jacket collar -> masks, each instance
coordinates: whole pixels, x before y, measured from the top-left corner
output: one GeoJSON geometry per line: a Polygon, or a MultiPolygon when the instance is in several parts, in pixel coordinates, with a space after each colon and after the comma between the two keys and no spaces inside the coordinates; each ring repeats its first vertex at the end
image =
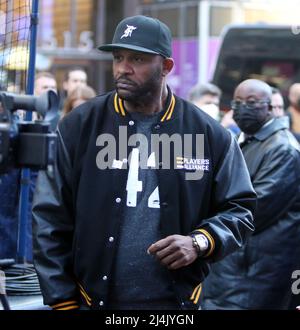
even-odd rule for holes
{"type": "Polygon", "coordinates": [[[287,129],[289,128],[289,124],[288,117],[284,116],[282,117],[278,117],[271,120],[271,122],[267,122],[258,132],[254,134],[254,136],[257,140],[262,141],[266,140],[268,137],[272,135],[276,132],[283,129],[287,129]]]}
{"type": "MultiPolygon", "coordinates": [[[[167,87],[168,89],[168,95],[165,107],[161,113],[159,119],[160,117],[160,122],[163,122],[168,121],[172,118],[174,111],[176,101],[174,96],[169,87],[167,87]]],[[[119,114],[120,116],[124,117],[128,114],[124,106],[124,101],[120,98],[116,92],[115,91],[114,98],[114,108],[115,112],[119,114]]]]}

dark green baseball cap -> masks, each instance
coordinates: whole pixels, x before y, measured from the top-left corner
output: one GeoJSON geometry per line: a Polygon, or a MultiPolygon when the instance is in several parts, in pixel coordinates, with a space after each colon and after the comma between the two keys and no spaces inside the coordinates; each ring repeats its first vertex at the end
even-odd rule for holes
{"type": "Polygon", "coordinates": [[[171,32],[167,25],[157,19],[141,15],[129,17],[123,20],[118,24],[111,44],[105,44],[97,48],[103,51],[112,51],[119,48],[133,50],[153,54],[159,54],[165,57],[171,57],[172,53],[172,39],[171,32]]]}

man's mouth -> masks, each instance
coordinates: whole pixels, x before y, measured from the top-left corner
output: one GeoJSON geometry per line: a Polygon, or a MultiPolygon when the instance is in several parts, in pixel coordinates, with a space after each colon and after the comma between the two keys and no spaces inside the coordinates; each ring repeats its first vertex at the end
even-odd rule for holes
{"type": "Polygon", "coordinates": [[[133,83],[130,81],[124,79],[120,79],[116,81],[116,87],[120,89],[129,89],[133,87],[134,87],[133,83]]]}

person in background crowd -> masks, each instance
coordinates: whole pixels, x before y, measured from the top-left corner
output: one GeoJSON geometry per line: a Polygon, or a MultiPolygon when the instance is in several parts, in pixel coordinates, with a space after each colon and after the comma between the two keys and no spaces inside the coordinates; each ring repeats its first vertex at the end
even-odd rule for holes
{"type": "Polygon", "coordinates": [[[253,185],[258,197],[257,208],[254,218],[255,231],[243,247],[213,266],[211,272],[204,284],[204,296],[202,304],[203,309],[287,309],[291,299],[291,275],[295,269],[299,269],[300,241],[300,149],[299,145],[289,130],[286,122],[283,117],[274,118],[271,105],[272,91],[269,85],[259,80],[249,79],[239,84],[235,90],[232,105],[234,119],[242,131],[239,141],[251,176],[253,185]]]}
{"type": "Polygon", "coordinates": [[[71,69],[65,74],[65,78],[63,82],[63,89],[65,93],[67,97],[75,88],[79,86],[83,86],[87,85],[87,74],[83,68],[77,67],[75,67],[71,69]]]}
{"type": "Polygon", "coordinates": [[[62,86],[63,87],[63,91],[60,95],[60,105],[59,107],[61,111],[63,110],[65,101],[68,96],[75,88],[79,86],[83,86],[87,85],[87,83],[88,77],[86,72],[83,68],[79,67],[72,67],[72,68],[68,70],[65,74],[64,79],[62,86]]]}
{"type": "Polygon", "coordinates": [[[221,95],[222,93],[218,86],[211,83],[206,83],[202,84],[198,84],[193,87],[190,92],[188,96],[188,100],[194,104],[199,108],[208,114],[213,118],[218,121],[220,120],[220,111],[219,107],[221,95]]]}
{"type": "Polygon", "coordinates": [[[272,87],[272,98],[271,100],[272,110],[274,117],[280,117],[285,116],[284,101],[283,97],[279,90],[279,89],[272,87]]]}
{"type": "Polygon", "coordinates": [[[90,99],[96,96],[96,92],[95,91],[92,87],[86,85],[82,85],[77,87],[71,92],[70,93],[66,99],[62,114],[62,118],[63,117],[67,114],[73,109],[78,106],[90,99]]]}
{"type": "Polygon", "coordinates": [[[294,83],[291,87],[290,85],[288,98],[289,98],[290,105],[288,108],[288,114],[290,117],[290,128],[292,132],[298,141],[299,143],[300,141],[300,83],[294,83]]]}
{"type": "Polygon", "coordinates": [[[52,90],[57,93],[57,83],[55,78],[53,74],[49,72],[40,72],[35,75],[34,90],[34,95],[39,96],[44,93],[48,91],[48,90],[52,90]]]}
{"type": "MultiPolygon", "coordinates": [[[[55,91],[53,92],[58,93],[57,84],[55,77],[52,73],[45,71],[41,72],[40,72],[35,75],[34,90],[34,95],[39,96],[40,96],[50,90],[55,91]]],[[[55,131],[60,117],[60,113],[58,110],[57,114],[50,123],[50,129],[51,131],[55,131]]],[[[34,120],[38,118],[40,119],[36,113],[32,113],[33,120],[34,120]]]]}
{"type": "Polygon", "coordinates": [[[233,113],[232,110],[225,113],[223,117],[220,114],[220,103],[222,92],[219,87],[215,85],[210,83],[204,84],[198,84],[193,87],[190,92],[188,96],[188,100],[193,103],[199,108],[211,116],[211,117],[220,122],[220,124],[231,132],[235,137],[240,131],[240,130],[235,122],[232,117],[233,113]]]}
{"type": "Polygon", "coordinates": [[[198,84],[193,87],[190,92],[187,99],[209,115],[216,120],[220,122],[220,124],[231,132],[235,137],[240,131],[232,117],[232,111],[227,111],[221,119],[219,104],[220,106],[220,101],[222,93],[219,87],[211,83],[207,83],[203,84],[198,84]]]}
{"type": "MultiPolygon", "coordinates": [[[[291,117],[290,113],[286,113],[285,111],[284,100],[282,95],[278,89],[274,87],[272,87],[272,100],[271,104],[272,106],[272,110],[274,117],[284,117],[283,121],[285,119],[289,128],[291,125],[291,117]]],[[[300,141],[300,134],[295,134],[297,133],[292,132],[293,134],[296,138],[299,143],[300,141]]]]}
{"type": "Polygon", "coordinates": [[[208,262],[221,259],[243,245],[246,238],[253,230],[252,219],[256,198],[245,163],[237,143],[228,132],[209,116],[190,103],[174,95],[166,83],[166,77],[173,68],[171,32],[169,28],[159,20],[140,15],[124,19],[117,26],[112,44],[104,45],[98,49],[113,53],[113,72],[116,90],[89,100],[72,111],[60,121],[58,131],[58,146],[54,173],[40,172],[33,209],[35,266],[38,274],[45,303],[56,309],[74,309],[79,307],[89,309],[198,309],[202,281],[209,271],[208,262]],[[190,151],[182,152],[181,144],[173,146],[171,154],[164,151],[165,164],[160,161],[160,148],[153,148],[152,139],[161,135],[165,138],[159,144],[164,150],[170,146],[168,138],[176,133],[183,140],[187,131],[192,138],[190,151]],[[204,145],[196,143],[196,136],[200,132],[204,145]],[[125,136],[120,135],[120,129],[126,130],[125,136]],[[119,152],[114,154],[114,145],[119,152]],[[112,143],[107,144],[107,137],[112,143]],[[174,154],[177,160],[174,164],[174,154]]]}

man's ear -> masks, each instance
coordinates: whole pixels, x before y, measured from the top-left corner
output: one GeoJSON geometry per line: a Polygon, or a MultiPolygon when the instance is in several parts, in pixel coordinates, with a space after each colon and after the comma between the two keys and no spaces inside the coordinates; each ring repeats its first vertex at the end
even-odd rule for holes
{"type": "Polygon", "coordinates": [[[171,58],[165,58],[163,61],[163,76],[165,76],[170,73],[172,69],[174,66],[174,60],[171,58]]]}

